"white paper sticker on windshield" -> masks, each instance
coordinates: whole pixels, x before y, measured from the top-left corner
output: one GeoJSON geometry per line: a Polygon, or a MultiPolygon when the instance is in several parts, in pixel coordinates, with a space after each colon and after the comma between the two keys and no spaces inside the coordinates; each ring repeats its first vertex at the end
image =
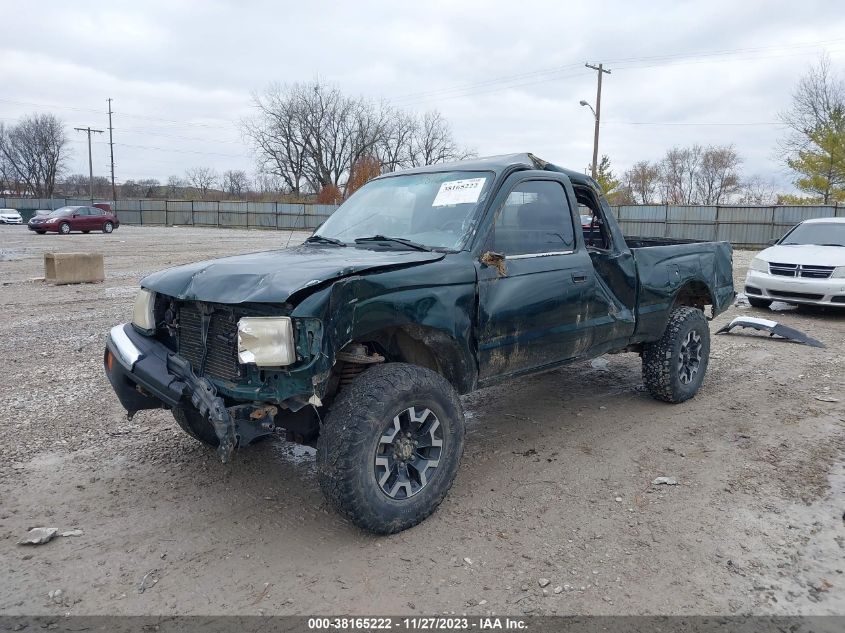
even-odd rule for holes
{"type": "Polygon", "coordinates": [[[450,181],[442,183],[438,192],[432,204],[433,207],[444,206],[477,202],[484,185],[486,178],[473,178],[450,181]]]}

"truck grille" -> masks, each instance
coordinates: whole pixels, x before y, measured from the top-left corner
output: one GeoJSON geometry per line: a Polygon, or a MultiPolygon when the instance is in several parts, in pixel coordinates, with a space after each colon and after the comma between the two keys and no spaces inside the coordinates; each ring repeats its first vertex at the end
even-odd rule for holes
{"type": "Polygon", "coordinates": [[[830,277],[835,267],[829,266],[800,265],[792,264],[769,262],[769,272],[773,275],[788,277],[798,277],[820,279],[826,279],[830,277]]]}
{"type": "Polygon", "coordinates": [[[237,381],[241,376],[241,367],[237,359],[237,324],[239,317],[231,310],[217,309],[211,314],[207,337],[207,353],[202,344],[202,313],[197,303],[186,303],[179,304],[178,315],[178,353],[190,362],[191,366],[197,374],[228,381],[237,381]],[[203,356],[205,356],[205,363],[203,368],[203,356]]]}

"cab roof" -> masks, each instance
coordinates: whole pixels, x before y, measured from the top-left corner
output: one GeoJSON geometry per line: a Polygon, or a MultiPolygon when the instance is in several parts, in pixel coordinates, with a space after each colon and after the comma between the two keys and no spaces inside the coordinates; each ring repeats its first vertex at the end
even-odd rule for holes
{"type": "Polygon", "coordinates": [[[503,173],[525,169],[552,171],[565,174],[575,184],[585,185],[597,188],[597,184],[589,175],[557,166],[530,153],[515,153],[468,159],[449,163],[441,163],[407,169],[387,174],[381,177],[387,177],[399,174],[407,174],[441,172],[449,170],[472,171],[493,171],[498,176],[503,173]]]}

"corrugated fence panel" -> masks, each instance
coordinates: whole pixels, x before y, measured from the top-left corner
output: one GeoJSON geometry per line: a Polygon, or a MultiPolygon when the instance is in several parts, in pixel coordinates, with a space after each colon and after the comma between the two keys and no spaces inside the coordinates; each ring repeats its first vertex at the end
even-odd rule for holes
{"type": "Polygon", "coordinates": [[[168,200],[166,203],[166,223],[169,225],[193,225],[193,217],[192,210],[193,206],[192,201],[172,201],[168,200]]]}
{"type": "Polygon", "coordinates": [[[832,206],[804,207],[805,206],[784,206],[782,207],[775,207],[774,216],[774,223],[788,228],[795,225],[804,220],[813,218],[824,217],[835,217],[836,208],[832,206]]]}
{"type": "Polygon", "coordinates": [[[249,227],[264,228],[276,228],[276,203],[272,202],[251,202],[247,204],[247,222],[249,227]]]}
{"type": "Polygon", "coordinates": [[[193,201],[193,221],[196,226],[218,226],[218,202],[214,201],[193,201]]]}
{"type": "Polygon", "coordinates": [[[617,219],[622,220],[649,221],[665,221],[667,210],[666,205],[625,205],[617,208],[617,219]]]}
{"type": "Polygon", "coordinates": [[[141,219],[141,223],[147,225],[163,225],[167,224],[166,204],[166,200],[140,200],[141,219]]]}
{"type": "Polygon", "coordinates": [[[220,217],[219,221],[220,225],[226,227],[245,228],[248,226],[247,221],[248,217],[247,210],[247,202],[219,202],[220,217]]]}

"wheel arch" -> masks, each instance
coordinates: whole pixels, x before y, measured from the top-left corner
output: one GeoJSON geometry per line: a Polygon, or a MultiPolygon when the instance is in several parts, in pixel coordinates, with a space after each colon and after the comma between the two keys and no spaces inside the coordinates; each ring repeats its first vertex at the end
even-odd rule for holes
{"type": "Polygon", "coordinates": [[[366,332],[357,333],[351,342],[375,345],[385,354],[387,362],[402,362],[431,369],[445,378],[459,394],[463,394],[474,390],[477,378],[477,373],[474,364],[464,351],[458,341],[447,332],[431,326],[408,323],[383,327],[366,332]]]}
{"type": "Polygon", "coordinates": [[[706,305],[714,305],[714,296],[709,285],[704,281],[700,279],[689,279],[682,284],[675,293],[670,311],[675,308],[685,306],[698,308],[703,311],[706,305]]]}

